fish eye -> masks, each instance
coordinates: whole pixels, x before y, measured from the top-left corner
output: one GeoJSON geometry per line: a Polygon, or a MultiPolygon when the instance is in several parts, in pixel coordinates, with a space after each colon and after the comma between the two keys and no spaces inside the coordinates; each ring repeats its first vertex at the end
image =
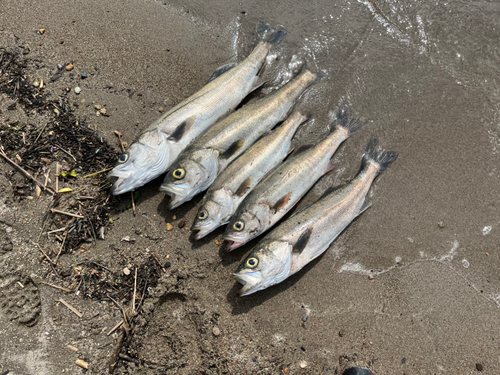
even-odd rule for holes
{"type": "Polygon", "coordinates": [[[179,179],[183,179],[185,175],[185,170],[181,168],[177,168],[179,169],[174,170],[173,175],[174,178],[179,179]]]}
{"type": "Polygon", "coordinates": [[[198,214],[198,219],[201,220],[206,220],[204,219],[208,218],[208,212],[205,210],[200,210],[200,212],[198,214]]]}
{"type": "Polygon", "coordinates": [[[244,226],[244,222],[240,220],[241,221],[238,221],[233,224],[233,228],[238,231],[242,231],[243,230],[245,225],[244,226]]]}
{"type": "Polygon", "coordinates": [[[257,266],[259,262],[258,258],[254,257],[250,257],[246,262],[246,266],[249,268],[253,268],[257,267],[257,266]]]}
{"type": "Polygon", "coordinates": [[[128,159],[128,154],[122,154],[119,159],[119,163],[125,163],[128,159]]]}

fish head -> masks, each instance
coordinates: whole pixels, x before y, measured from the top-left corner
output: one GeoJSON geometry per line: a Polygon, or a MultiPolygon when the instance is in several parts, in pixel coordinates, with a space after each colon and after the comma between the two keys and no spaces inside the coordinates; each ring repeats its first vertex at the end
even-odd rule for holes
{"type": "Polygon", "coordinates": [[[265,205],[257,205],[248,210],[238,213],[232,217],[227,227],[223,237],[228,243],[227,250],[231,251],[243,245],[259,235],[260,234],[267,229],[266,223],[269,221],[266,218],[268,217],[269,206],[265,205]]]}
{"type": "Polygon", "coordinates": [[[159,176],[165,171],[170,161],[166,138],[164,134],[158,131],[150,131],[141,135],[138,140],[131,145],[126,152],[120,156],[116,165],[107,176],[108,180],[112,183],[111,192],[113,195],[117,195],[132,191],[159,176]]]}
{"type": "Polygon", "coordinates": [[[292,251],[293,247],[287,242],[279,241],[275,241],[268,243],[263,246],[259,246],[246,258],[233,275],[237,281],[244,285],[239,292],[241,296],[245,296],[279,283],[286,279],[290,275],[290,271],[292,262],[292,251]]]}
{"type": "Polygon", "coordinates": [[[217,167],[214,167],[214,163],[211,150],[207,150],[207,152],[201,152],[194,154],[190,157],[182,158],[178,159],[169,170],[162,185],[159,190],[164,192],[171,197],[169,204],[170,209],[178,207],[183,203],[192,199],[195,195],[209,187],[214,180],[217,174],[217,167]]]}
{"type": "Polygon", "coordinates": [[[203,204],[198,211],[198,213],[191,229],[197,232],[194,237],[197,241],[202,238],[215,229],[221,225],[223,207],[219,203],[209,200],[203,204]]]}

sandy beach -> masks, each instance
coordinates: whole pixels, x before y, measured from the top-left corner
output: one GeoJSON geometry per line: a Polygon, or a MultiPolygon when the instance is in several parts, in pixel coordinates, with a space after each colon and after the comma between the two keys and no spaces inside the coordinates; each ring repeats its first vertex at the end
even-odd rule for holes
{"type": "MultiPolygon", "coordinates": [[[[9,375],[106,374],[110,368],[117,374],[339,374],[350,365],[365,365],[377,374],[500,374],[500,251],[500,194],[500,3],[493,1],[393,1],[377,0],[304,2],[292,0],[278,2],[111,0],[104,2],[50,0],[38,2],[2,0],[0,15],[0,53],[28,61],[23,79],[35,83],[46,107],[29,110],[11,93],[0,92],[0,145],[12,159],[23,166],[22,146],[15,148],[11,137],[48,143],[52,135],[42,127],[65,118],[61,108],[70,110],[73,127],[83,126],[95,135],[94,154],[82,162],[72,147],[48,157],[48,188],[55,189],[55,162],[69,166],[86,164],[75,179],[57,178],[61,185],[74,190],[57,201],[47,190],[36,197],[35,184],[0,157],[0,318],[0,373],[9,375]],[[324,77],[304,94],[296,106],[313,118],[297,132],[292,144],[316,143],[327,135],[337,107],[349,104],[357,116],[369,118],[368,126],[343,144],[334,156],[337,168],[323,177],[299,203],[295,211],[317,200],[327,188],[347,182],[358,172],[367,142],[375,136],[386,150],[397,150],[400,158],[375,182],[369,195],[372,206],[349,226],[324,255],[281,284],[243,298],[238,296],[239,286],[231,276],[258,240],[228,254],[222,248],[223,227],[196,242],[190,232],[202,195],[176,209],[167,210],[168,197],[158,191],[163,176],[138,189],[133,211],[130,194],[107,198],[103,173],[83,180],[83,175],[97,171],[98,158],[104,165],[121,153],[117,130],[128,146],[154,119],[201,88],[220,65],[241,61],[254,47],[256,22],[261,18],[289,34],[268,56],[260,95],[272,92],[293,77],[304,63],[324,77]],[[66,243],[65,230],[44,235],[84,219],[96,207],[105,207],[92,219],[99,227],[87,229],[87,240],[66,243]],[[52,208],[73,212],[76,216],[55,215],[52,208]],[[101,155],[107,143],[116,154],[101,155]],[[83,360],[88,370],[75,363],[83,360]],[[128,321],[112,331],[124,319],[128,321]]],[[[8,75],[1,75],[0,87],[5,87],[8,75]]]]}

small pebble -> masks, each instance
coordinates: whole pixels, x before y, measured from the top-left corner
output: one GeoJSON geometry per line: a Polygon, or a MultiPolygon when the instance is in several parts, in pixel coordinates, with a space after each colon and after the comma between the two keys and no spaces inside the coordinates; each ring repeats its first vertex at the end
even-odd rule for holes
{"type": "Polygon", "coordinates": [[[43,29],[39,29],[38,32],[41,36],[42,35],[44,34],[46,30],[42,28],[43,29]]]}
{"type": "Polygon", "coordinates": [[[213,330],[214,337],[215,336],[219,336],[220,334],[220,329],[218,327],[214,327],[213,330]]]}
{"type": "Polygon", "coordinates": [[[161,114],[164,110],[165,109],[161,107],[160,109],[159,107],[159,111],[161,114]]]}
{"type": "Polygon", "coordinates": [[[372,275],[370,275],[368,276],[369,280],[373,280],[374,278],[374,276],[372,275]]]}
{"type": "Polygon", "coordinates": [[[97,110],[98,110],[102,109],[102,105],[98,104],[97,104],[93,107],[97,110]]]}
{"type": "Polygon", "coordinates": [[[164,266],[164,268],[168,268],[171,267],[171,262],[167,261],[164,266]]]}
{"type": "Polygon", "coordinates": [[[215,243],[217,245],[221,244],[220,243],[216,238],[215,243]]]}
{"type": "Polygon", "coordinates": [[[179,229],[180,228],[182,228],[186,225],[186,221],[183,219],[181,219],[178,224],[179,229]]]}
{"type": "Polygon", "coordinates": [[[438,225],[440,228],[444,228],[445,226],[444,222],[442,221],[440,221],[439,220],[438,225]]]}
{"type": "Polygon", "coordinates": [[[74,65],[73,64],[69,64],[65,67],[66,71],[70,71],[74,69],[74,65]]]}
{"type": "Polygon", "coordinates": [[[177,219],[176,215],[173,215],[173,220],[176,220],[177,219]]]}
{"type": "Polygon", "coordinates": [[[76,94],[80,94],[81,90],[81,88],[77,86],[77,87],[74,88],[74,90],[76,94]]]}
{"type": "Polygon", "coordinates": [[[123,273],[128,276],[129,274],[130,276],[131,271],[126,267],[123,269],[123,273]]]}
{"type": "Polygon", "coordinates": [[[171,231],[173,229],[173,225],[169,223],[168,222],[166,226],[167,230],[167,231],[171,231]]]}
{"type": "Polygon", "coordinates": [[[81,74],[81,78],[84,79],[85,79],[89,76],[88,75],[86,72],[82,72],[81,74]]]}
{"type": "Polygon", "coordinates": [[[284,373],[285,374],[289,374],[290,370],[287,366],[286,369],[285,367],[283,371],[284,373]]]}
{"type": "Polygon", "coordinates": [[[102,108],[101,107],[100,112],[102,115],[106,115],[107,113],[107,112],[106,108],[102,108]]]}
{"type": "Polygon", "coordinates": [[[476,363],[476,370],[480,372],[484,371],[483,370],[483,365],[479,363],[476,363]]]}
{"type": "Polygon", "coordinates": [[[303,361],[300,362],[299,365],[302,369],[306,368],[308,364],[307,362],[303,360],[303,361]]]}
{"type": "Polygon", "coordinates": [[[36,87],[40,86],[39,85],[39,82],[37,81],[36,81],[32,84],[36,87]]]}
{"type": "Polygon", "coordinates": [[[57,66],[58,70],[62,70],[63,68],[64,67],[60,64],[57,64],[57,66]]]}

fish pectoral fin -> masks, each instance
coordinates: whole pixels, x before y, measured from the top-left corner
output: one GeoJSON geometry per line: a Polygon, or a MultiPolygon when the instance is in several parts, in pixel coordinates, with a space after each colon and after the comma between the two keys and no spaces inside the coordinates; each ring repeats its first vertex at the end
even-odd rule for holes
{"type": "Polygon", "coordinates": [[[232,62],[223,65],[217,68],[213,74],[209,79],[207,82],[207,84],[219,77],[233,68],[238,64],[234,62],[232,62]]]}
{"type": "Polygon", "coordinates": [[[235,193],[238,197],[243,197],[253,185],[253,177],[251,176],[241,183],[241,184],[238,188],[235,193]]]}
{"type": "Polygon", "coordinates": [[[313,227],[309,227],[311,228],[306,229],[300,236],[296,243],[293,246],[293,250],[292,248],[293,253],[296,253],[301,254],[304,249],[308,243],[312,233],[313,229],[313,227]]]}
{"type": "Polygon", "coordinates": [[[305,151],[306,151],[315,146],[315,144],[305,144],[301,146],[293,153],[292,157],[300,154],[305,151]]]}
{"type": "Polygon", "coordinates": [[[321,199],[326,196],[340,189],[341,189],[348,185],[346,184],[341,184],[341,185],[330,187],[322,194],[318,200],[321,199]]]}
{"type": "Polygon", "coordinates": [[[357,217],[358,217],[363,213],[369,208],[371,207],[372,203],[370,202],[364,202],[364,203],[360,210],[356,216],[357,217]]]}
{"type": "Polygon", "coordinates": [[[245,143],[245,139],[238,139],[238,140],[234,142],[221,154],[221,158],[224,159],[228,159],[234,155],[242,149],[245,143]]]}
{"type": "Polygon", "coordinates": [[[331,159],[328,164],[324,172],[325,175],[327,173],[334,169],[336,164],[335,163],[333,159],[331,159]]]}
{"type": "Polygon", "coordinates": [[[188,131],[194,123],[196,119],[197,118],[193,116],[183,121],[172,133],[167,139],[170,141],[177,142],[182,139],[182,138],[188,131]]]}
{"type": "Polygon", "coordinates": [[[290,200],[292,196],[292,192],[289,192],[277,201],[271,208],[276,212],[277,212],[287,205],[286,204],[290,201],[290,200]]]}

